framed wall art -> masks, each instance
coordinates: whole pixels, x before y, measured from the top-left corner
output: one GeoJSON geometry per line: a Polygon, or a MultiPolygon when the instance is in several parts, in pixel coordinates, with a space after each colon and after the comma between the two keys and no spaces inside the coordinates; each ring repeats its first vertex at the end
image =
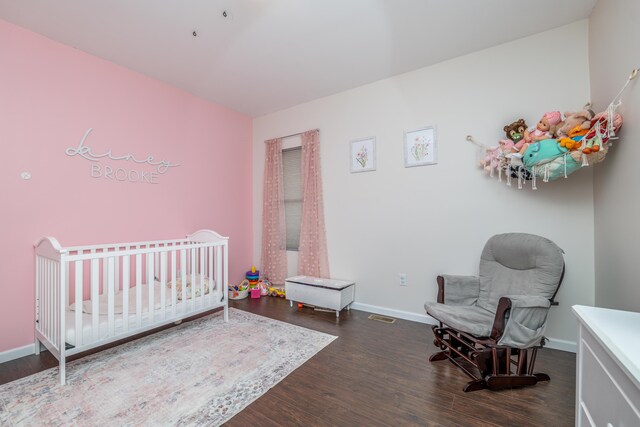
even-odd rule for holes
{"type": "Polygon", "coordinates": [[[404,132],[404,153],[405,167],[410,167],[437,164],[437,145],[435,128],[432,125],[414,130],[404,132]]]}
{"type": "Polygon", "coordinates": [[[376,168],[376,141],[375,137],[370,137],[351,141],[350,146],[350,167],[351,173],[374,171],[376,168]]]}

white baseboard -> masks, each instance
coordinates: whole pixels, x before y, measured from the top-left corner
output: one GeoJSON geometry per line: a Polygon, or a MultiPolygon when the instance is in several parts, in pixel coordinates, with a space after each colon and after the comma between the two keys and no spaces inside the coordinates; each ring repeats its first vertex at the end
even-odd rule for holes
{"type": "Polygon", "coordinates": [[[377,306],[355,302],[351,306],[352,309],[378,314],[389,316],[397,318],[421,323],[434,325],[438,323],[434,318],[425,314],[421,314],[404,311],[377,306]]]}
{"type": "Polygon", "coordinates": [[[2,363],[33,354],[35,353],[35,344],[30,344],[25,346],[5,351],[0,353],[0,363],[2,363]]]}
{"type": "Polygon", "coordinates": [[[552,338],[548,338],[548,340],[545,347],[558,350],[574,353],[577,351],[577,346],[576,342],[552,338]]]}
{"type": "MultiPolygon", "coordinates": [[[[437,320],[425,314],[421,314],[371,305],[362,303],[355,302],[351,305],[351,309],[389,316],[401,319],[432,325],[438,324],[437,320]]],[[[545,347],[558,350],[575,353],[577,348],[576,342],[552,338],[547,338],[548,340],[545,347]]]]}

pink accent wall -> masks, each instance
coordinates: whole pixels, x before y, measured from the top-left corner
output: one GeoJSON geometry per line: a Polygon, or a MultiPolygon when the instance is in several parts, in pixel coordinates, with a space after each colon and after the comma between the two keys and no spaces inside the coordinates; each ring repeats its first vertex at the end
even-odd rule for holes
{"type": "MultiPolygon", "coordinates": [[[[179,238],[201,228],[210,228],[230,237],[230,279],[236,283],[252,263],[252,200],[251,195],[252,123],[249,117],[203,100],[183,91],[0,20],[0,143],[2,158],[0,170],[0,326],[0,352],[33,343],[34,313],[34,244],[42,235],[54,236],[64,245],[69,245],[179,238]],[[70,157],[65,154],[67,147],[76,147],[89,127],[94,129],[85,143],[99,154],[111,149],[115,155],[132,154],[141,159],[150,155],[182,165],[158,177],[158,185],[91,178],[91,162],[78,156],[70,157]],[[31,172],[32,180],[21,180],[22,171],[31,172]]],[[[100,164],[149,172],[153,167],[122,161],[103,160],[100,164]]]]}

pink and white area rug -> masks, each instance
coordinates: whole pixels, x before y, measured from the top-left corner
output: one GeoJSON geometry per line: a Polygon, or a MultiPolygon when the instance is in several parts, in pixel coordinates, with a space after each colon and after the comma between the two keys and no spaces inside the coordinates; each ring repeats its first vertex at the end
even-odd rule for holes
{"type": "Polygon", "coordinates": [[[224,323],[220,312],[72,362],[67,365],[67,386],[59,385],[57,367],[52,369],[0,386],[0,425],[116,425],[120,426],[161,425],[221,425],[333,341],[336,337],[231,308],[229,323],[224,323]]]}

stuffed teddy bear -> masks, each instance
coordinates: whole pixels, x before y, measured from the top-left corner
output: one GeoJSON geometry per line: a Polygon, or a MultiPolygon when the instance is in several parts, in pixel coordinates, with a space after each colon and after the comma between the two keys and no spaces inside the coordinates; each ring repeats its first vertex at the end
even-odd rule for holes
{"type": "Polygon", "coordinates": [[[504,127],[503,129],[505,133],[507,139],[510,139],[514,144],[512,151],[519,151],[523,144],[524,132],[526,131],[527,127],[525,120],[521,118],[504,127]]]}

